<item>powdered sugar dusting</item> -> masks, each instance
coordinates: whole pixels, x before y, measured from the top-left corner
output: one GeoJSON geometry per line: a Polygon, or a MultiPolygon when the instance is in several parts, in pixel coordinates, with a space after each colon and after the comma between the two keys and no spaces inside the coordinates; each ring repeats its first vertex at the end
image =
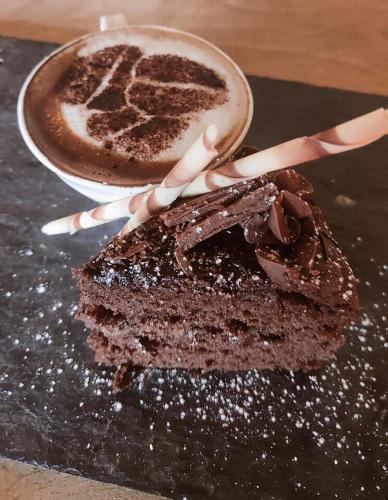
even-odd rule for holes
{"type": "MultiPolygon", "coordinates": [[[[279,450],[295,466],[308,468],[306,461],[310,455],[342,474],[374,459],[375,449],[370,449],[365,444],[378,439],[380,453],[376,460],[376,479],[372,485],[359,482],[360,491],[377,493],[382,490],[388,474],[383,456],[388,453],[385,422],[388,406],[378,389],[379,380],[386,374],[385,360],[388,347],[387,297],[384,287],[388,267],[371,261],[370,279],[361,284],[361,291],[373,293],[374,300],[364,311],[360,320],[349,329],[347,346],[339,352],[338,359],[321,371],[312,374],[290,373],[277,374],[255,371],[242,373],[197,375],[182,371],[149,369],[132,373],[131,390],[115,396],[111,392],[111,371],[93,363],[91,353],[85,345],[86,333],[74,319],[77,309],[74,294],[58,296],[56,282],[67,275],[69,256],[64,252],[57,258],[57,280],[48,279],[46,268],[42,267],[26,286],[30,300],[34,302],[29,314],[21,305],[21,327],[8,335],[7,340],[22,361],[18,378],[13,378],[9,366],[1,366],[0,382],[4,404],[10,404],[17,393],[37,400],[41,422],[58,421],[76,430],[85,417],[96,426],[111,422],[114,427],[124,420],[131,426],[130,416],[136,415],[133,425],[147,426],[144,436],[145,453],[158,457],[163,451],[160,436],[182,440],[185,434],[183,447],[189,448],[199,432],[207,443],[217,435],[227,456],[237,447],[243,446],[252,461],[267,469],[277,463],[279,450]],[[72,412],[72,423],[62,422],[63,417],[58,411],[58,402],[63,400],[64,391],[72,412]]],[[[307,477],[296,470],[293,488],[297,491],[309,491],[307,477]]],[[[15,287],[0,291],[12,304],[18,276],[10,281],[15,287]]],[[[82,454],[93,453],[93,445],[90,440],[84,446],[82,454]]],[[[24,252],[20,259],[36,258],[36,253],[24,252]]],[[[355,240],[355,245],[363,245],[362,241],[355,240]]]]}
{"type": "MultiPolygon", "coordinates": [[[[112,447],[109,455],[125,461],[131,447],[126,444],[132,438],[157,468],[171,445],[181,454],[199,452],[198,470],[205,471],[208,450],[223,450],[218,459],[225,469],[238,460],[257,465],[255,479],[249,475],[249,481],[259,489],[265,482],[264,471],[278,470],[279,455],[294,471],[283,480],[293,492],[312,492],[314,487],[305,471],[311,471],[313,464],[322,463],[334,474],[345,476],[373,462],[375,471],[373,481],[358,477],[355,481],[358,490],[375,498],[382,492],[388,479],[387,400],[381,389],[387,373],[386,364],[388,345],[388,313],[386,283],[388,264],[372,257],[362,257],[369,267],[367,277],[361,284],[361,301],[364,305],[362,316],[347,334],[348,343],[339,353],[337,360],[315,374],[255,372],[197,375],[175,370],[154,370],[134,371],[130,390],[114,396],[111,389],[112,371],[94,363],[86,342],[87,333],[75,319],[77,311],[77,294],[69,278],[71,254],[61,249],[55,253],[55,264],[51,269],[46,245],[18,249],[18,268],[10,270],[0,289],[5,314],[13,315],[15,327],[6,331],[2,340],[2,351],[9,357],[0,364],[0,398],[7,414],[18,415],[18,435],[40,444],[43,430],[48,437],[59,426],[55,439],[68,449],[68,434],[77,436],[75,447],[86,460],[94,460],[97,432],[103,448],[112,447]],[[24,428],[19,422],[27,417],[29,424],[24,428]],[[31,264],[32,272],[24,272],[31,264]],[[15,400],[23,403],[15,407],[15,400]],[[243,458],[238,450],[244,450],[243,458]]],[[[363,249],[365,239],[358,237],[350,244],[355,249],[363,249]]],[[[239,487],[246,488],[247,476],[240,479],[239,487]]],[[[100,244],[104,244],[106,237],[102,234],[100,244]]],[[[106,454],[100,460],[106,464],[106,454]]],[[[173,462],[175,454],[169,451],[173,462]]]]}

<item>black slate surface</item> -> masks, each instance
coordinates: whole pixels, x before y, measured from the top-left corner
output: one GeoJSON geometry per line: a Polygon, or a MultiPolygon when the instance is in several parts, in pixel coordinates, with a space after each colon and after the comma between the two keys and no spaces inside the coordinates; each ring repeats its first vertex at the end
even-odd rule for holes
{"type": "MultiPolygon", "coordinates": [[[[15,112],[17,93],[31,67],[54,47],[48,44],[2,38],[0,48],[0,156],[0,454],[81,475],[168,495],[174,498],[262,499],[325,498],[388,498],[388,472],[388,365],[387,296],[388,253],[387,230],[388,210],[387,139],[357,151],[317,162],[301,169],[315,184],[318,197],[361,282],[362,319],[347,333],[348,342],[332,365],[313,375],[256,373],[221,375],[216,374],[195,378],[184,372],[148,371],[135,373],[133,389],[115,397],[109,393],[110,374],[93,362],[81,324],[73,319],[77,296],[69,270],[93,253],[120,227],[113,225],[69,236],[47,238],[40,233],[40,226],[48,220],[94,205],[67,187],[32,157],[18,134],[15,112]],[[337,205],[336,197],[343,193],[356,202],[351,208],[337,205]]],[[[388,106],[388,98],[252,77],[251,82],[255,99],[255,115],[248,142],[263,148],[293,137],[317,131],[381,106],[388,106]]]]}

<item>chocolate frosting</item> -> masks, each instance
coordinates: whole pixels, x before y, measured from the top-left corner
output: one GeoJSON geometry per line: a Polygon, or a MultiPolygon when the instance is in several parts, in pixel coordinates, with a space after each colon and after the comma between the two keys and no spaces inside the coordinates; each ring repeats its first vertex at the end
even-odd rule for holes
{"type": "MultiPolygon", "coordinates": [[[[354,276],[327,224],[320,209],[315,206],[312,199],[313,188],[305,178],[290,168],[200,196],[185,202],[179,201],[173,208],[155,217],[153,222],[128,235],[129,241],[121,255],[115,251],[114,260],[124,260],[144,252],[151,252],[150,246],[157,245],[161,234],[175,242],[174,250],[177,267],[188,276],[194,276],[193,266],[190,260],[191,250],[204,241],[235,226],[241,226],[247,245],[253,246],[258,268],[265,273],[273,285],[284,291],[301,293],[309,298],[345,304],[353,301],[354,276]]],[[[234,157],[251,154],[255,149],[243,146],[234,157]]]]}

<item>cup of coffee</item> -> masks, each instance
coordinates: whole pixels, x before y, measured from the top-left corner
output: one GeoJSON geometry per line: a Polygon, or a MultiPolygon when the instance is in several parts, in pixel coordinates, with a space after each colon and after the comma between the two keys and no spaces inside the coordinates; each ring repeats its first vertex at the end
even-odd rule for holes
{"type": "Polygon", "coordinates": [[[37,159],[73,188],[95,201],[106,202],[142,191],[159,182],[209,124],[214,123],[219,127],[218,149],[219,155],[211,167],[220,163],[238,147],[246,135],[253,114],[253,101],[249,84],[239,67],[217,47],[194,35],[173,29],[157,26],[127,25],[122,15],[101,18],[101,31],[84,36],[57,49],[35,67],[25,81],[18,99],[18,123],[25,142],[37,159]]]}

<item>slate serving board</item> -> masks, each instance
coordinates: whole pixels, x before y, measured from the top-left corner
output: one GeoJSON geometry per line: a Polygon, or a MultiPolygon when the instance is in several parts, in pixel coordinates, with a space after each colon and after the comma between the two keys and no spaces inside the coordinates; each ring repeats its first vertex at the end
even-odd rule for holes
{"type": "MultiPolygon", "coordinates": [[[[16,124],[15,107],[18,90],[33,65],[55,47],[49,44],[3,38],[0,42],[0,210],[0,455],[177,498],[257,499],[328,498],[386,498],[388,494],[388,370],[387,290],[388,260],[388,179],[387,172],[388,138],[360,150],[300,168],[315,185],[317,201],[322,205],[360,280],[362,318],[347,334],[348,341],[333,364],[314,374],[246,373],[197,377],[184,372],[150,371],[134,373],[133,388],[117,396],[110,395],[110,372],[94,363],[82,325],[73,318],[78,296],[69,271],[99,249],[118,229],[119,223],[71,236],[45,237],[39,227],[48,220],[94,205],[65,185],[33,158],[20,138],[16,124]],[[350,207],[336,201],[341,193],[354,201],[350,207]]],[[[309,134],[381,106],[388,107],[388,98],[309,86],[297,83],[250,77],[255,101],[255,115],[247,142],[263,148],[293,137],[309,134]]]]}

